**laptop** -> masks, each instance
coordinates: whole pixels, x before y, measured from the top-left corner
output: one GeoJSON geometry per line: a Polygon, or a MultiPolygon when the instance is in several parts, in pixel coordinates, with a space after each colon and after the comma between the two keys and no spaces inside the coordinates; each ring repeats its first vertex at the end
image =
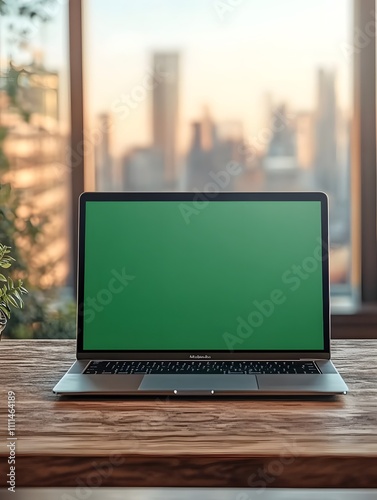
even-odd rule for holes
{"type": "Polygon", "coordinates": [[[79,229],[77,343],[77,359],[52,391],[59,395],[202,396],[317,395],[347,394],[348,388],[331,361],[330,340],[328,222],[328,199],[323,193],[85,193],[80,196],[79,229]]]}

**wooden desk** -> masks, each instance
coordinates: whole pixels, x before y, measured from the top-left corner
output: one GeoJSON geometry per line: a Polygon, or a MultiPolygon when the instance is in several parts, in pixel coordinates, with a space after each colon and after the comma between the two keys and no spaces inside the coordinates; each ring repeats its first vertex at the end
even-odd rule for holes
{"type": "Polygon", "coordinates": [[[283,488],[296,487],[377,488],[377,340],[333,341],[333,358],[350,389],[349,395],[327,400],[220,399],[216,400],[112,399],[60,399],[52,394],[52,388],[74,359],[74,341],[8,341],[0,342],[0,385],[1,389],[0,434],[0,455],[1,487],[6,486],[7,460],[7,391],[16,392],[17,439],[16,487],[31,486],[149,486],[160,487],[167,486],[283,488]]]}

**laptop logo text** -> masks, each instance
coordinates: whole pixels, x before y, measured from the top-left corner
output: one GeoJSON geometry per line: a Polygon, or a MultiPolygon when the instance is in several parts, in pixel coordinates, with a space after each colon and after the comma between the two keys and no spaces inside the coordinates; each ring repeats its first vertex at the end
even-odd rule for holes
{"type": "Polygon", "coordinates": [[[208,355],[190,355],[190,359],[211,359],[212,357],[208,355]]]}

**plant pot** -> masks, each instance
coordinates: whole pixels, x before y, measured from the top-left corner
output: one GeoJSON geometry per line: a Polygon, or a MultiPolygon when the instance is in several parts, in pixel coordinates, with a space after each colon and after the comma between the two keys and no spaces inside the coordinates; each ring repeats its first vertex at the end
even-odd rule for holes
{"type": "Polygon", "coordinates": [[[4,330],[7,324],[7,320],[8,320],[5,314],[0,310],[0,338],[1,340],[2,333],[4,330]]]}

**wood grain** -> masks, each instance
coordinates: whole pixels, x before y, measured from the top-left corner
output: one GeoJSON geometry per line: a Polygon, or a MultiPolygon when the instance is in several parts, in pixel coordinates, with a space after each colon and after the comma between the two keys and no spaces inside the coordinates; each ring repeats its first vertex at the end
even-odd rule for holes
{"type": "Polygon", "coordinates": [[[16,392],[17,434],[17,486],[96,486],[143,486],[280,487],[377,487],[377,340],[333,341],[333,360],[350,388],[349,395],[331,399],[292,399],[253,398],[208,400],[188,399],[84,398],[69,400],[52,395],[52,388],[74,360],[75,341],[31,341],[3,340],[0,344],[0,408],[0,486],[6,486],[7,458],[7,424],[6,420],[7,390],[16,392]]]}

